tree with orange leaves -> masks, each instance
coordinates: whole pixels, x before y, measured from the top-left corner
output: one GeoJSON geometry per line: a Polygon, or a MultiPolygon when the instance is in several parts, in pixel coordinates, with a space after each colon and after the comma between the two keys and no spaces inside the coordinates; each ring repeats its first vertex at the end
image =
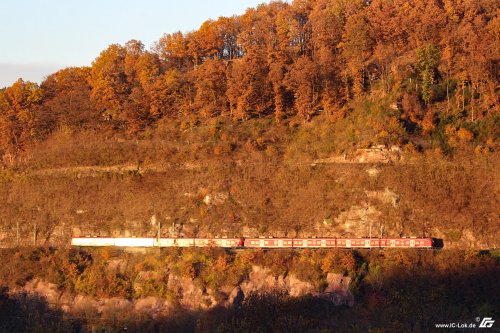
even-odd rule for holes
{"type": "Polygon", "coordinates": [[[227,95],[230,107],[230,112],[233,118],[238,119],[247,119],[254,116],[261,116],[271,111],[272,103],[272,89],[268,79],[269,70],[264,55],[261,51],[256,48],[250,48],[244,58],[234,60],[230,65],[228,70],[227,91],[227,95]]]}
{"type": "Polygon", "coordinates": [[[342,53],[346,60],[348,71],[352,81],[352,90],[354,96],[359,96],[365,92],[366,69],[367,61],[370,57],[373,46],[368,23],[366,17],[362,14],[357,14],[347,18],[344,35],[341,45],[342,49],[342,53]]]}
{"type": "Polygon", "coordinates": [[[0,90],[0,147],[5,153],[14,154],[28,142],[36,139],[42,136],[43,127],[39,126],[40,116],[40,110],[38,106],[42,100],[43,94],[42,89],[35,83],[34,83],[20,79],[11,86],[4,90],[0,90]]]}
{"type": "Polygon", "coordinates": [[[196,91],[194,101],[193,109],[200,113],[203,117],[208,118],[226,113],[228,107],[228,103],[226,95],[226,68],[223,61],[216,59],[209,59],[193,70],[192,74],[194,87],[196,91]]]}

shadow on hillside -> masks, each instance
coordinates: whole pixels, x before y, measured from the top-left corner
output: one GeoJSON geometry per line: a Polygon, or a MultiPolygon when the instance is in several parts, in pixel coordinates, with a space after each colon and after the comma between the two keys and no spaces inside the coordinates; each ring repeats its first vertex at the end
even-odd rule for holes
{"type": "Polygon", "coordinates": [[[7,288],[0,287],[0,333],[25,332],[83,332],[82,327],[82,321],[68,317],[64,312],[59,309],[54,309],[47,303],[46,299],[38,296],[25,293],[17,293],[10,295],[7,288]]]}
{"type": "Polygon", "coordinates": [[[249,295],[241,305],[230,309],[221,307],[199,312],[180,311],[165,318],[157,318],[131,313],[119,313],[110,320],[101,320],[90,322],[82,318],[78,321],[67,317],[59,310],[51,309],[45,300],[23,294],[8,298],[4,289],[0,295],[0,332],[88,332],[92,329],[98,332],[159,332],[194,332],[198,333],[213,332],[253,332],[401,332],[436,332],[435,323],[476,323],[476,318],[492,317],[498,318],[500,306],[500,266],[497,260],[488,265],[460,264],[456,270],[449,270],[444,273],[433,271],[424,267],[413,267],[410,272],[399,266],[387,272],[381,281],[374,281],[361,276],[354,280],[352,287],[357,303],[352,307],[343,306],[337,307],[327,298],[308,296],[296,298],[279,291],[249,295]]]}
{"type": "Polygon", "coordinates": [[[357,303],[354,307],[341,306],[336,308],[329,299],[310,296],[295,298],[278,291],[270,293],[250,295],[241,306],[232,309],[218,308],[206,311],[182,313],[173,317],[155,320],[129,323],[127,332],[221,332],[249,332],[368,332],[436,332],[435,324],[451,322],[468,322],[475,323],[476,317],[498,317],[500,306],[500,266],[497,262],[488,266],[462,264],[456,271],[436,272],[424,267],[414,267],[411,272],[399,267],[386,275],[379,285],[361,278],[352,285],[357,303]]]}

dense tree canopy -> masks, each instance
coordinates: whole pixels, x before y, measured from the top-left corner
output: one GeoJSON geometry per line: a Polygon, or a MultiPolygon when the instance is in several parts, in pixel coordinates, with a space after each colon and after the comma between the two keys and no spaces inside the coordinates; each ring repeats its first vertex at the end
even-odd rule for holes
{"type": "Polygon", "coordinates": [[[88,128],[108,128],[132,134],[142,131],[162,117],[193,116],[203,118],[229,116],[236,120],[270,116],[279,121],[292,118],[297,123],[307,121],[324,110],[332,121],[348,115],[353,101],[375,96],[389,96],[399,107],[401,114],[399,121],[412,136],[426,136],[450,124],[456,130],[466,127],[479,142],[498,137],[497,123],[499,98],[500,22],[496,0],[395,1],[295,0],[291,4],[276,1],[250,9],[244,15],[205,21],[196,32],[164,34],[149,52],[140,41],[132,40],[123,45],[112,44],[98,56],[90,67],[64,69],[50,76],[40,85],[19,80],[10,87],[0,90],[0,151],[5,155],[24,149],[30,142],[42,139],[55,129],[65,125],[75,129],[88,128]]]}

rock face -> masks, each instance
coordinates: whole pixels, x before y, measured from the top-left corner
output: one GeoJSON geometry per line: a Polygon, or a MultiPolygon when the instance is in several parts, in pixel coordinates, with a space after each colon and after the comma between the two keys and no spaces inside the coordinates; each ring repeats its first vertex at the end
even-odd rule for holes
{"type": "Polygon", "coordinates": [[[242,290],[240,286],[238,286],[231,290],[231,291],[225,304],[226,307],[237,307],[241,306],[245,298],[245,295],[242,290]]]}
{"type": "Polygon", "coordinates": [[[326,158],[321,159],[317,159],[312,162],[312,165],[322,164],[341,163],[364,164],[386,164],[391,163],[402,160],[402,150],[399,146],[395,146],[387,147],[384,145],[378,145],[368,148],[362,148],[358,149],[353,153],[349,155],[339,156],[333,156],[326,158]]]}
{"type": "Polygon", "coordinates": [[[379,145],[370,148],[362,149],[358,149],[353,159],[355,161],[358,163],[389,163],[401,160],[402,156],[401,154],[402,152],[400,147],[396,146],[387,147],[383,145],[379,145]]]}
{"type": "Polygon", "coordinates": [[[498,237],[494,234],[484,236],[480,238],[476,237],[474,231],[468,228],[460,229],[453,229],[444,231],[438,228],[431,228],[430,234],[434,237],[438,239],[445,239],[445,248],[450,249],[459,249],[470,248],[481,249],[498,248],[498,237]]]}
{"type": "Polygon", "coordinates": [[[381,202],[381,203],[393,205],[391,206],[396,207],[399,205],[400,197],[394,192],[387,188],[386,187],[384,191],[365,191],[366,194],[368,198],[375,199],[381,202]]]}
{"type": "Polygon", "coordinates": [[[42,296],[46,299],[48,303],[58,303],[62,295],[55,284],[42,281],[36,279],[31,281],[30,281],[25,285],[24,290],[29,293],[36,294],[42,296]]]}
{"type": "Polygon", "coordinates": [[[188,278],[181,278],[174,275],[170,275],[169,279],[167,284],[168,290],[172,291],[178,298],[179,305],[184,308],[192,310],[205,310],[217,305],[217,303],[214,296],[201,288],[194,283],[192,279],[188,278]]]}
{"type": "Polygon", "coordinates": [[[350,209],[345,211],[341,213],[334,219],[335,223],[339,226],[339,232],[348,235],[353,235],[357,237],[366,236],[369,234],[370,223],[374,225],[378,222],[382,214],[377,208],[371,205],[355,205],[350,207],[350,209]]]}
{"type": "Polygon", "coordinates": [[[142,298],[136,301],[134,305],[134,311],[139,312],[147,313],[151,314],[153,318],[157,317],[166,309],[170,309],[170,304],[165,300],[150,296],[148,297],[142,298]]]}
{"type": "Polygon", "coordinates": [[[230,196],[226,193],[214,193],[212,194],[208,194],[204,197],[203,202],[208,206],[215,206],[224,204],[227,201],[229,197],[230,196]]]}
{"type": "Polygon", "coordinates": [[[336,306],[343,305],[354,306],[354,298],[348,288],[351,282],[351,278],[341,275],[343,274],[328,273],[327,278],[327,287],[324,292],[324,294],[329,296],[329,297],[336,306]]]}
{"type": "Polygon", "coordinates": [[[109,320],[121,314],[133,313],[153,318],[166,315],[180,308],[192,311],[206,310],[216,306],[239,307],[248,295],[258,292],[286,291],[291,297],[298,297],[306,295],[312,295],[330,300],[335,305],[354,305],[354,298],[348,289],[351,279],[340,274],[327,274],[327,285],[324,291],[320,291],[309,282],[302,281],[293,275],[273,275],[269,269],[254,265],[246,280],[237,286],[224,286],[216,290],[204,289],[197,285],[192,279],[169,275],[167,287],[171,294],[177,296],[175,301],[150,296],[134,300],[116,297],[99,299],[83,295],[71,295],[66,292],[61,292],[55,284],[35,279],[26,284],[22,290],[13,291],[14,296],[23,292],[45,298],[48,303],[59,307],[66,312],[82,316],[97,316],[109,320]]]}

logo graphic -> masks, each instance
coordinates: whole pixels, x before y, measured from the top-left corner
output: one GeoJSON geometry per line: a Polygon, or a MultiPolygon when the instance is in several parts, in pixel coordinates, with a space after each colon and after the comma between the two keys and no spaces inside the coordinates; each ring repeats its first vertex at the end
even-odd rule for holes
{"type": "Polygon", "coordinates": [[[479,328],[491,328],[493,325],[495,321],[494,319],[493,321],[491,317],[484,317],[479,326],[479,328]]]}
{"type": "Polygon", "coordinates": [[[440,323],[436,323],[435,326],[437,328],[443,328],[464,329],[488,328],[490,328],[494,325],[495,321],[490,317],[484,317],[481,321],[481,317],[476,317],[475,320],[479,325],[473,322],[460,322],[440,323]]]}

